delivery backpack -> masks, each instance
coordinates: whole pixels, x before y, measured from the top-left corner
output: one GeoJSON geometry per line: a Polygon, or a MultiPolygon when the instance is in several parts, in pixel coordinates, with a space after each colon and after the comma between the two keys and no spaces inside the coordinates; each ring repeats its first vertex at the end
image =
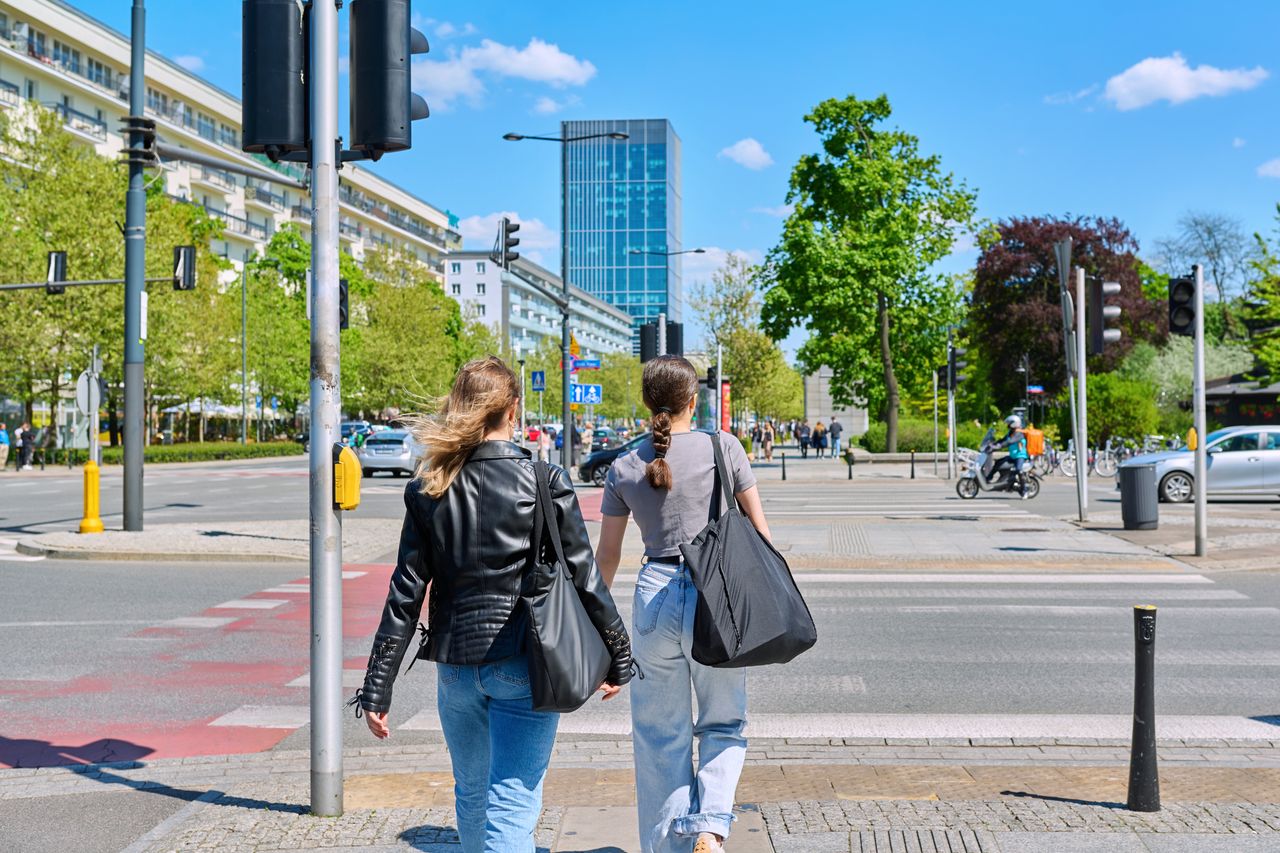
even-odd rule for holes
{"type": "Polygon", "coordinates": [[[730,668],[786,663],[813,646],[817,641],[816,626],[784,559],[739,510],[734,499],[719,434],[711,433],[716,466],[709,522],[691,543],[680,548],[699,594],[695,613],[692,658],[707,666],[730,668]],[[721,512],[721,499],[727,506],[727,511],[721,512]]]}

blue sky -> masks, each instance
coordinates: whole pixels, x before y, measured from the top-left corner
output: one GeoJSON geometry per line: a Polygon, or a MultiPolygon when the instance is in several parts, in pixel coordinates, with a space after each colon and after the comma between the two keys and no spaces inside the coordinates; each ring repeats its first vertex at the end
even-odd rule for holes
{"type": "MultiPolygon", "coordinates": [[[[1187,210],[1219,212],[1239,218],[1248,230],[1270,230],[1280,192],[1280,57],[1275,48],[1280,2],[1076,2],[1065,15],[1061,4],[668,2],[638,4],[560,3],[421,3],[413,9],[433,48],[414,73],[434,115],[415,125],[413,151],[386,157],[376,170],[462,218],[469,245],[488,248],[496,214],[513,211],[524,223],[525,253],[554,268],[558,262],[558,157],[553,145],[502,142],[505,131],[555,133],[560,119],[669,117],[684,142],[684,244],[713,250],[685,261],[686,286],[706,276],[726,250],[760,258],[777,240],[790,167],[817,142],[802,116],[822,98],[888,94],[898,125],[920,137],[922,147],[978,191],[980,214],[988,220],[1023,214],[1100,214],[1122,218],[1148,252],[1187,210]]],[[[234,93],[240,89],[240,3],[150,0],[148,44],[234,93]]],[[[125,0],[77,0],[78,7],[127,33],[129,5],[125,0]]],[[[945,265],[952,270],[971,266],[977,253],[963,246],[945,265]]]]}

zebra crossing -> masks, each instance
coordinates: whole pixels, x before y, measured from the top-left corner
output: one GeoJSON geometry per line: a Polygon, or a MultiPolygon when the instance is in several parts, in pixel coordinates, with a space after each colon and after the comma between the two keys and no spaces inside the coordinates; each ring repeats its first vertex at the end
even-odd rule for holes
{"type": "Polygon", "coordinates": [[[22,554],[17,551],[18,540],[14,538],[10,538],[0,537],[0,562],[34,562],[46,559],[43,555],[35,556],[22,554]]]}
{"type": "Polygon", "coordinates": [[[871,483],[853,481],[845,490],[839,482],[786,483],[763,481],[758,484],[766,515],[770,518],[808,518],[875,517],[932,519],[961,518],[1025,518],[1036,515],[1030,504],[1010,495],[983,495],[973,500],[963,500],[936,481],[918,482],[906,480],[871,483]]]}

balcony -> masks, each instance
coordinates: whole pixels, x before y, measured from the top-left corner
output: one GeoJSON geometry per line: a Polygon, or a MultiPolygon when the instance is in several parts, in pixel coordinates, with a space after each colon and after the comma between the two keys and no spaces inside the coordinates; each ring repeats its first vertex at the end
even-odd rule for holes
{"type": "Polygon", "coordinates": [[[254,240],[266,241],[267,237],[267,229],[265,225],[253,222],[245,218],[231,214],[227,211],[205,205],[206,212],[210,215],[224,221],[227,231],[254,240]]]}
{"type": "Polygon", "coordinates": [[[75,110],[63,104],[50,104],[49,106],[61,117],[65,126],[99,141],[105,141],[107,134],[107,123],[97,118],[75,110]]]}
{"type": "Polygon", "coordinates": [[[192,168],[191,179],[192,183],[201,183],[212,186],[226,192],[232,192],[238,187],[231,173],[203,166],[192,168]]]}
{"type": "Polygon", "coordinates": [[[364,232],[360,225],[353,223],[339,221],[339,237],[353,240],[358,240],[362,239],[364,232]]]}
{"type": "Polygon", "coordinates": [[[297,204],[291,208],[291,214],[293,218],[301,220],[309,224],[312,218],[312,211],[309,205],[297,204]]]}
{"type": "Polygon", "coordinates": [[[272,192],[261,185],[245,184],[245,196],[246,204],[253,204],[273,210],[283,212],[286,208],[286,202],[284,196],[272,192]]]}
{"type": "Polygon", "coordinates": [[[20,88],[16,85],[2,79],[0,79],[0,104],[10,107],[18,107],[21,103],[20,88]]]}

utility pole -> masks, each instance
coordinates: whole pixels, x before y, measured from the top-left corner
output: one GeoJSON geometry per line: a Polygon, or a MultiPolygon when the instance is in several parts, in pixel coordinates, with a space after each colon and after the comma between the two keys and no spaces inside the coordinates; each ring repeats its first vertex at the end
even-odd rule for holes
{"type": "Polygon", "coordinates": [[[937,477],[938,473],[939,437],[938,375],[938,369],[935,367],[932,378],[933,382],[933,404],[934,438],[933,469],[934,476],[937,477]]]}
{"type": "MultiPolygon", "coordinates": [[[[1060,288],[1060,297],[1063,319],[1063,338],[1068,377],[1069,407],[1073,433],[1079,457],[1080,433],[1076,401],[1075,378],[1077,367],[1077,353],[1073,328],[1074,307],[1069,288],[1070,263],[1072,243],[1071,237],[1055,242],[1055,253],[1058,269],[1060,288]]],[[[1079,520],[1085,521],[1087,513],[1084,481],[1077,475],[1077,488],[1079,520]]],[[[1078,334],[1083,335],[1084,329],[1079,329],[1078,334]]]]}
{"type": "Polygon", "coordinates": [[[947,445],[948,451],[947,474],[948,481],[955,478],[955,458],[957,445],[955,431],[955,377],[953,377],[951,352],[953,345],[953,333],[950,328],[948,332],[947,397],[947,445]]]}
{"type": "Polygon", "coordinates": [[[147,143],[139,124],[145,115],[145,15],[144,0],[133,0],[131,19],[130,122],[129,146],[133,151],[128,167],[128,188],[126,197],[125,247],[124,433],[123,524],[124,531],[139,532],[143,530],[143,485],[145,400],[144,381],[146,306],[145,265],[146,199],[143,158],[147,143]]]}
{"type": "Polygon", "coordinates": [[[1076,437],[1076,470],[1080,521],[1088,521],[1088,492],[1089,458],[1087,415],[1087,375],[1086,296],[1085,292],[1086,274],[1084,268],[1075,268],[1076,286],[1076,360],[1079,378],[1079,389],[1078,400],[1079,410],[1078,419],[1079,431],[1076,437]]]}
{"type": "Polygon", "coordinates": [[[723,346],[717,343],[716,368],[716,386],[713,390],[715,420],[712,426],[713,431],[718,432],[723,429],[723,395],[722,391],[724,379],[722,372],[723,362],[723,346]]]}
{"type": "Polygon", "coordinates": [[[242,421],[241,444],[247,444],[248,417],[247,412],[247,268],[249,253],[245,252],[243,256],[242,277],[242,297],[241,301],[242,315],[241,341],[242,347],[242,421]]]}
{"type": "Polygon", "coordinates": [[[1194,453],[1195,551],[1197,557],[1207,556],[1207,450],[1206,446],[1207,430],[1204,325],[1204,290],[1203,267],[1197,264],[1192,267],[1195,283],[1194,359],[1193,368],[1193,421],[1196,434],[1196,446],[1194,453]]]}

